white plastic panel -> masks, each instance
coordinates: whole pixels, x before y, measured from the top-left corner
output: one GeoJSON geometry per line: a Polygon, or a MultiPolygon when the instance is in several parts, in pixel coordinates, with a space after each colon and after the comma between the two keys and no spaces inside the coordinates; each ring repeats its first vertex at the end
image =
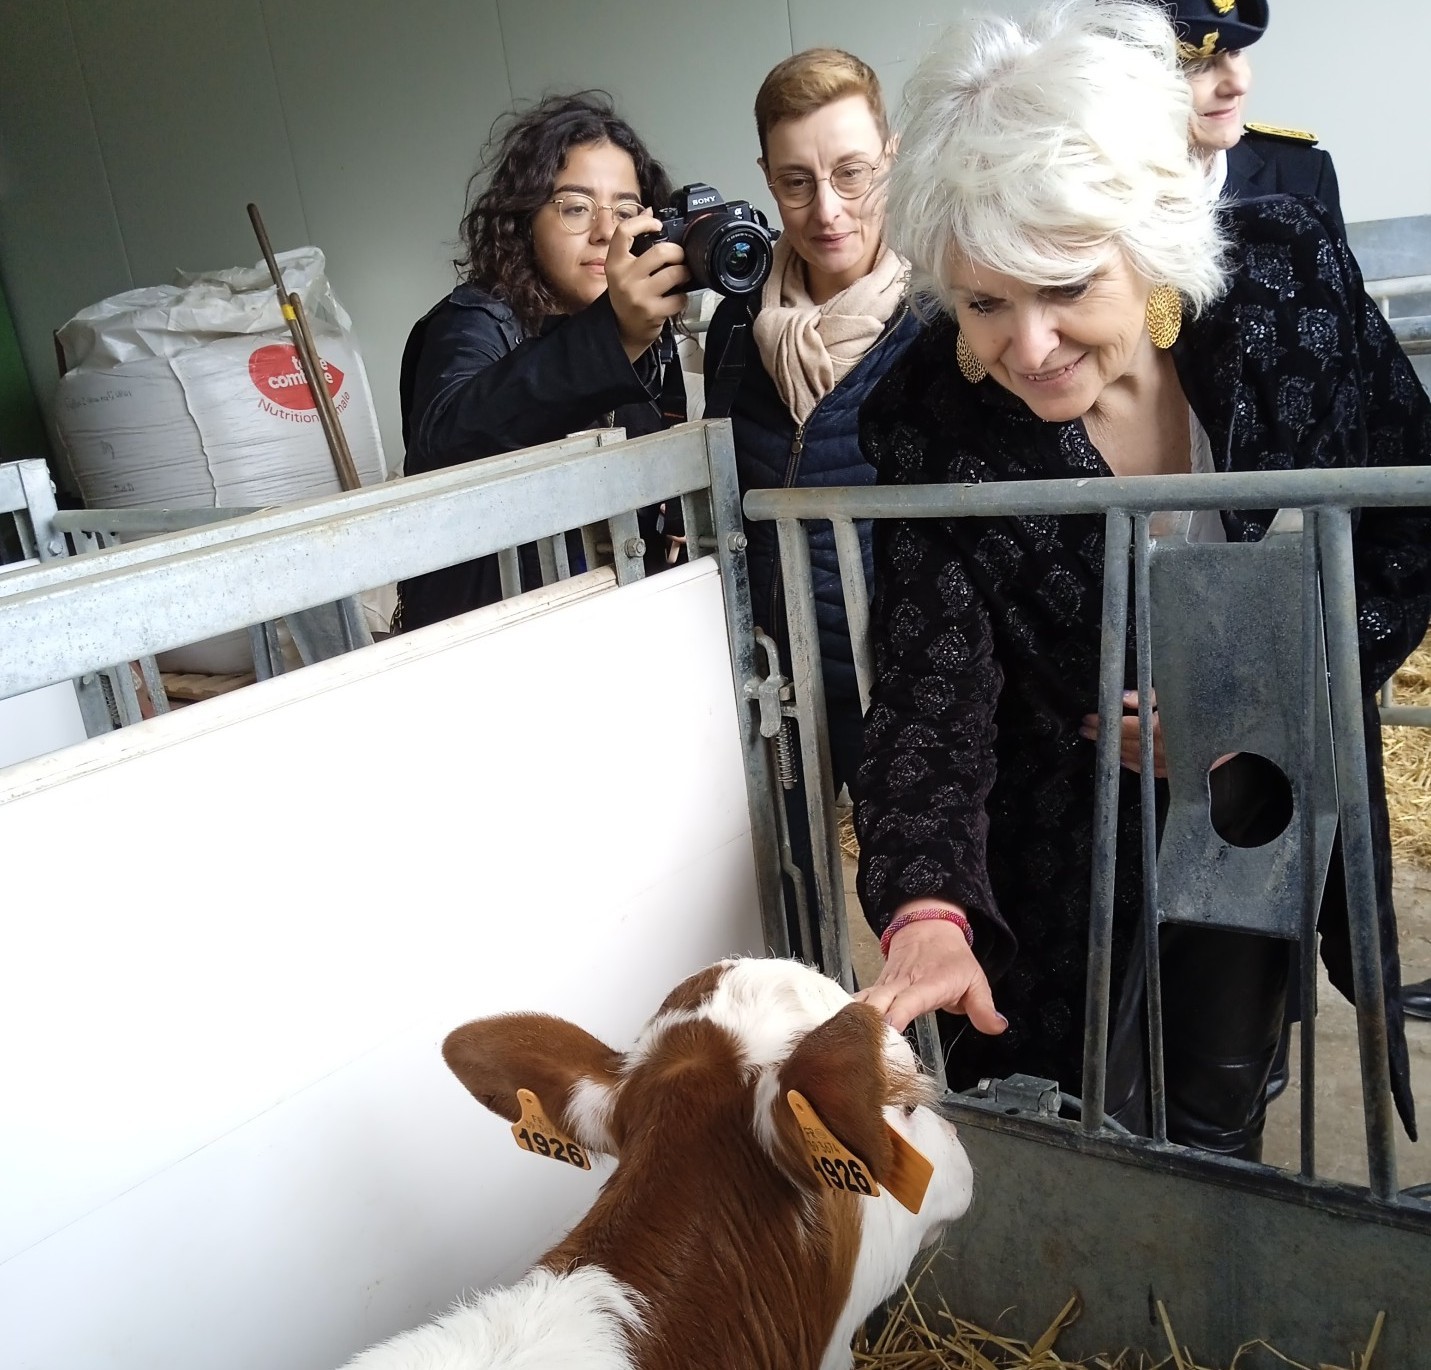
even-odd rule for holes
{"type": "Polygon", "coordinates": [[[683,975],[725,954],[761,950],[748,817],[719,581],[711,559],[620,591],[601,592],[596,575],[568,583],[545,613],[501,605],[8,770],[0,788],[0,846],[26,855],[6,883],[6,957],[0,964],[0,1091],[8,1114],[0,1145],[0,1315],[7,1370],[318,1368],[441,1309],[463,1289],[513,1277],[591,1201],[600,1179],[531,1156],[445,1072],[437,1046],[451,1027],[480,1014],[526,1007],[561,1013],[620,1046],[683,975]]]}

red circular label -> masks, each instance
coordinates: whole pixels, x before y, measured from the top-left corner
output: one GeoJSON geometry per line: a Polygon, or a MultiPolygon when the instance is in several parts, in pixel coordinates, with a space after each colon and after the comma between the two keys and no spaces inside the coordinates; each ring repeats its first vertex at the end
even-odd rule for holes
{"type": "MultiPolygon", "coordinates": [[[[249,361],[250,378],[263,397],[286,408],[296,410],[311,410],[315,408],[315,401],[303,372],[296,348],[291,344],[271,344],[257,348],[251,355],[249,361]]],[[[336,395],[344,379],[343,373],[329,362],[322,360],[321,365],[325,384],[331,396],[336,395]]]]}

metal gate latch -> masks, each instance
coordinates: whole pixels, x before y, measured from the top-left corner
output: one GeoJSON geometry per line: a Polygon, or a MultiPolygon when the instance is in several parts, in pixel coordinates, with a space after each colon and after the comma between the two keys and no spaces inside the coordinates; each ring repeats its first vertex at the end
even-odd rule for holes
{"type": "Polygon", "coordinates": [[[1060,1089],[1057,1082],[1017,1073],[1005,1079],[982,1079],[975,1088],[961,1092],[958,1098],[987,1106],[990,1112],[1046,1119],[1058,1119],[1060,1111],[1060,1089]]]}

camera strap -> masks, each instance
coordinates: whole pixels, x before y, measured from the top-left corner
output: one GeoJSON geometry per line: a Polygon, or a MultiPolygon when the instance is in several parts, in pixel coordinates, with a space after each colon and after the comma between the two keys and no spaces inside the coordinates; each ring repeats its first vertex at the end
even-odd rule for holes
{"type": "Polygon", "coordinates": [[[661,375],[661,381],[658,405],[660,414],[666,425],[686,422],[688,418],[687,397],[674,329],[668,322],[664,327],[656,347],[656,355],[661,375]]]}
{"type": "Polygon", "coordinates": [[[706,385],[704,418],[725,418],[729,416],[739,389],[745,364],[749,323],[738,323],[731,328],[714,374],[706,385]]]}

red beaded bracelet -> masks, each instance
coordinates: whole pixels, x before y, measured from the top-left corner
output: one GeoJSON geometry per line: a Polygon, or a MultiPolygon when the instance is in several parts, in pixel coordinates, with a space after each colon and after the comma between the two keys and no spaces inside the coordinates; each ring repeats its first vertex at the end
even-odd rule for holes
{"type": "Polygon", "coordinates": [[[911,910],[895,917],[880,938],[880,953],[887,959],[891,940],[904,927],[917,922],[938,920],[951,922],[961,929],[969,946],[973,948],[974,938],[973,929],[966,915],[958,910],[939,907],[929,907],[911,910]]]}

